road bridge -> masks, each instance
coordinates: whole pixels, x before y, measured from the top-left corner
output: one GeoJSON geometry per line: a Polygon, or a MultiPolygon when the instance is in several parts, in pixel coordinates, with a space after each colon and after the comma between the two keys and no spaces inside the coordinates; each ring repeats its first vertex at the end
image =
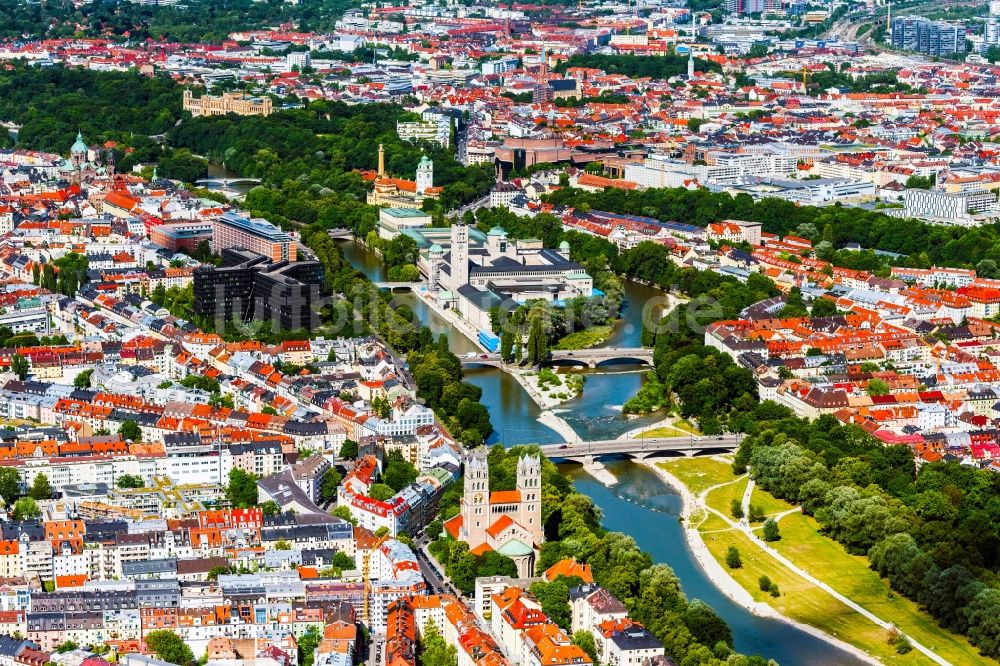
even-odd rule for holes
{"type": "MultiPolygon", "coordinates": [[[[651,365],[653,361],[653,349],[640,347],[638,348],[600,348],[573,350],[553,350],[540,365],[544,367],[557,366],[573,366],[594,368],[615,365],[651,365]]],[[[512,364],[505,363],[499,353],[471,354],[460,358],[463,366],[490,366],[505,369],[509,367],[517,367],[512,364]]]]}
{"type": "Polygon", "coordinates": [[[415,285],[415,282],[393,281],[377,281],[372,283],[379,289],[387,289],[393,291],[401,290],[412,291],[415,285]]]}
{"type": "Polygon", "coordinates": [[[539,445],[542,453],[552,460],[587,463],[603,458],[626,458],[638,460],[670,454],[679,454],[691,456],[701,453],[718,453],[734,451],[740,444],[740,435],[727,435],[715,437],[691,435],[683,437],[627,438],[607,440],[565,442],[539,445]]]}
{"type": "Polygon", "coordinates": [[[235,184],[248,183],[259,184],[261,181],[255,178],[233,177],[235,178],[211,178],[201,179],[195,182],[198,185],[211,185],[220,186],[224,188],[228,188],[235,184]]]}

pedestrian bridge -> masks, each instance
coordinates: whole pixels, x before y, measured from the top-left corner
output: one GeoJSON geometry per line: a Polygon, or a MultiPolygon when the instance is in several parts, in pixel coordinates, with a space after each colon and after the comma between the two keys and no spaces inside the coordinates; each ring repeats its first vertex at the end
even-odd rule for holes
{"type": "Polygon", "coordinates": [[[587,463],[604,458],[625,458],[641,460],[651,457],[675,454],[691,456],[701,453],[714,453],[731,452],[738,448],[740,441],[740,435],[710,436],[691,436],[681,437],[627,438],[608,440],[566,442],[540,445],[541,452],[552,460],[587,463]]]}
{"type": "MultiPolygon", "coordinates": [[[[653,351],[649,348],[597,348],[577,350],[554,350],[539,364],[544,367],[559,366],[572,366],[593,368],[616,365],[651,365],[653,361],[653,351]]],[[[462,366],[470,366],[481,365],[505,368],[511,365],[504,362],[499,353],[487,353],[461,357],[462,366]]]]}

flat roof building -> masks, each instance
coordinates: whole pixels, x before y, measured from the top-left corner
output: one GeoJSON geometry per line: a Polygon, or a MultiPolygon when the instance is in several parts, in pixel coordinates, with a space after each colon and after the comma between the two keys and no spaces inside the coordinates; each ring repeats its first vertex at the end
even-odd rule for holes
{"type": "Polygon", "coordinates": [[[231,211],[215,219],[212,236],[212,248],[214,253],[221,254],[223,250],[231,248],[243,248],[259,254],[273,262],[282,261],[294,262],[296,258],[291,235],[262,218],[248,218],[231,211]]]}

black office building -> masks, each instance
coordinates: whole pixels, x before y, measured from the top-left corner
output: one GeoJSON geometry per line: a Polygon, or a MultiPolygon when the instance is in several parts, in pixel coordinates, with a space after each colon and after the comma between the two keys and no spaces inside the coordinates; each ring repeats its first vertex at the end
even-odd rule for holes
{"type": "Polygon", "coordinates": [[[264,256],[242,248],[230,248],[222,251],[222,263],[221,267],[201,266],[194,271],[194,296],[193,309],[199,315],[214,321],[219,330],[232,320],[243,323],[271,321],[275,330],[304,328],[310,331],[318,325],[323,279],[323,267],[319,262],[311,261],[292,262],[287,261],[271,262],[264,256]]]}

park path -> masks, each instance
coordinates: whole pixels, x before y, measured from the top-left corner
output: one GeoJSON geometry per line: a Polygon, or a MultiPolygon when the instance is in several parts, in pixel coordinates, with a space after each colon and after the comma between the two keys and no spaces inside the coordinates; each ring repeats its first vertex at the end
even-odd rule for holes
{"type": "MultiPolygon", "coordinates": [[[[708,492],[715,488],[735,482],[742,478],[742,476],[735,480],[708,488],[697,496],[697,500],[701,507],[719,516],[734,529],[741,531],[758,547],[789,570],[819,588],[850,608],[884,629],[900,631],[895,625],[882,619],[848,597],[838,592],[826,583],[807,572],[772,547],[754,532],[746,517],[749,513],[749,504],[755,485],[754,479],[750,477],[742,500],[743,518],[737,523],[721,512],[707,505],[706,499],[708,492]]],[[[918,642],[913,637],[901,632],[915,649],[941,666],[953,666],[950,662],[918,642]]],[[[777,515],[776,520],[801,509],[797,507],[777,515]]]]}

